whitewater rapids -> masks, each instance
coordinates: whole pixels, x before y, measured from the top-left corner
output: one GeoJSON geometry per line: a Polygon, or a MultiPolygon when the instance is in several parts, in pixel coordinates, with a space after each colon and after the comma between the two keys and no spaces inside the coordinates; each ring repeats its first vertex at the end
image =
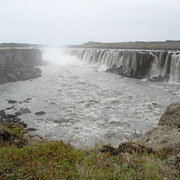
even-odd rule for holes
{"type": "Polygon", "coordinates": [[[173,84],[160,82],[156,83],[133,79],[125,78],[115,74],[105,72],[105,67],[101,66],[91,65],[85,62],[82,62],[75,57],[68,55],[63,55],[59,49],[48,49],[44,51],[43,58],[51,63],[41,67],[43,76],[37,79],[12,83],[7,83],[0,86],[0,109],[4,109],[11,106],[8,102],[8,98],[21,102],[28,98],[33,98],[29,103],[25,102],[16,104],[14,108],[18,109],[27,107],[31,110],[31,114],[22,115],[21,118],[28,126],[36,129],[36,134],[52,139],[61,139],[78,147],[82,147],[91,146],[98,142],[106,143],[110,143],[115,146],[127,139],[134,134],[146,132],[156,126],[160,117],[170,103],[180,101],[180,84],[173,84]],[[39,111],[45,111],[46,115],[38,116],[34,114],[39,111]]]}

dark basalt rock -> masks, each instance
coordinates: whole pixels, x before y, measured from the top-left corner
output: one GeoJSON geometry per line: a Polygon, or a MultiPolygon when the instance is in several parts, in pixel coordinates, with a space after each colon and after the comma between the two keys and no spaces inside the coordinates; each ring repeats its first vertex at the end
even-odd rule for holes
{"type": "Polygon", "coordinates": [[[0,84],[2,84],[8,82],[14,82],[22,80],[26,80],[40,77],[41,75],[41,70],[35,66],[43,64],[43,60],[42,59],[40,50],[36,49],[1,49],[0,52],[0,84]]]}
{"type": "Polygon", "coordinates": [[[27,127],[27,124],[25,122],[21,121],[21,119],[17,117],[17,112],[14,114],[7,114],[4,110],[0,110],[0,122],[5,125],[8,126],[13,126],[11,127],[19,125],[20,126],[21,126],[25,128],[27,127]]]}
{"type": "Polygon", "coordinates": [[[29,113],[31,113],[30,109],[28,108],[26,108],[22,109],[24,108],[21,109],[15,113],[17,116],[22,115],[29,113]]]}
{"type": "Polygon", "coordinates": [[[14,108],[16,107],[12,106],[5,109],[7,110],[16,109],[14,108]]]}
{"type": "Polygon", "coordinates": [[[18,102],[14,100],[13,100],[9,100],[8,103],[10,104],[14,104],[18,102]]]}
{"type": "Polygon", "coordinates": [[[21,121],[19,122],[18,123],[18,124],[25,128],[27,128],[27,124],[21,121]]]}
{"type": "Polygon", "coordinates": [[[27,128],[26,131],[36,131],[36,129],[34,128],[27,128]]]}
{"type": "Polygon", "coordinates": [[[15,114],[7,114],[7,118],[17,118],[17,115],[15,114]]]}
{"type": "Polygon", "coordinates": [[[0,110],[0,118],[6,118],[7,116],[6,117],[6,112],[4,110],[0,110]]]}
{"type": "Polygon", "coordinates": [[[47,113],[43,111],[39,111],[41,112],[37,112],[34,114],[39,115],[45,115],[47,113]]]}
{"type": "Polygon", "coordinates": [[[52,105],[56,105],[56,103],[54,102],[49,103],[52,105]]]}
{"type": "Polygon", "coordinates": [[[153,55],[147,52],[148,53],[138,52],[130,52],[126,51],[123,53],[123,57],[122,66],[121,64],[118,68],[115,64],[112,68],[110,68],[106,71],[108,72],[115,73],[120,75],[123,76],[130,78],[134,78],[141,79],[146,78],[146,77],[149,73],[151,66],[151,65],[153,61],[153,55]]]}
{"type": "Polygon", "coordinates": [[[160,75],[158,76],[154,76],[148,79],[148,81],[153,82],[161,82],[167,80],[165,78],[160,75]]]}
{"type": "Polygon", "coordinates": [[[29,103],[30,100],[32,100],[32,98],[28,98],[26,99],[23,101],[21,102],[24,103],[22,102],[29,103]]]}

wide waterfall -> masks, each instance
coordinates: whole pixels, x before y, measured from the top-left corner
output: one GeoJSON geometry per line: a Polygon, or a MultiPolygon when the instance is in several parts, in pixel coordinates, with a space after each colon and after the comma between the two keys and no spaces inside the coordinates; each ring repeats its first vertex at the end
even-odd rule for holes
{"type": "Polygon", "coordinates": [[[178,83],[180,82],[180,52],[158,51],[145,51],[130,50],[96,49],[71,49],[67,52],[74,56],[80,59],[89,63],[97,63],[101,65],[105,65],[108,72],[112,72],[128,77],[132,78],[147,79],[150,81],[168,81],[178,83]]]}

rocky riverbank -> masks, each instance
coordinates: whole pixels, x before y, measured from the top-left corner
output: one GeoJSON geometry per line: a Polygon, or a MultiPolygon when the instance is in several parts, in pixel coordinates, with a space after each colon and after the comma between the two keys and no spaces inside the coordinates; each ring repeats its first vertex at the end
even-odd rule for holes
{"type": "Polygon", "coordinates": [[[8,82],[14,82],[18,81],[31,79],[40,77],[41,75],[41,71],[37,66],[42,64],[43,62],[40,50],[36,49],[22,49],[24,48],[18,49],[12,49],[9,48],[5,49],[0,49],[0,84],[2,84],[8,82]]]}

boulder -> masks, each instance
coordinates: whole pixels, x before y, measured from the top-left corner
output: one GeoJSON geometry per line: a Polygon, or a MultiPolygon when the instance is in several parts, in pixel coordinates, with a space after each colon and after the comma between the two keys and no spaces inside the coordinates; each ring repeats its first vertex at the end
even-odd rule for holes
{"type": "Polygon", "coordinates": [[[166,111],[162,116],[159,121],[158,126],[153,129],[145,134],[141,137],[136,140],[137,143],[153,149],[153,150],[157,150],[161,149],[168,148],[179,151],[180,149],[180,103],[174,103],[169,106],[168,107],[166,111]]]}
{"type": "Polygon", "coordinates": [[[26,131],[36,131],[36,129],[34,128],[27,128],[26,131]]]}
{"type": "Polygon", "coordinates": [[[153,82],[160,82],[165,80],[165,78],[160,75],[158,76],[154,76],[149,78],[148,81],[153,82]]]}
{"type": "Polygon", "coordinates": [[[7,114],[7,118],[13,118],[11,119],[16,118],[17,118],[17,115],[15,114],[7,114]]]}
{"type": "Polygon", "coordinates": [[[28,113],[32,113],[31,112],[29,108],[23,108],[25,109],[22,108],[14,114],[19,115],[23,115],[28,113]]]}
{"type": "Polygon", "coordinates": [[[167,147],[174,150],[180,150],[180,133],[179,129],[170,127],[168,126],[157,126],[157,127],[147,133],[141,137],[137,139],[137,143],[145,146],[149,148],[151,148],[156,151],[157,150],[167,148],[167,147]]]}
{"type": "Polygon", "coordinates": [[[178,103],[174,103],[169,106],[168,107],[166,111],[160,119],[158,125],[162,125],[163,126],[165,125],[170,126],[176,128],[180,128],[180,102],[176,102],[178,103]]]}
{"type": "Polygon", "coordinates": [[[14,100],[13,100],[8,100],[9,105],[10,104],[14,104],[18,102],[14,100]]]}
{"type": "Polygon", "coordinates": [[[42,115],[47,114],[43,111],[39,111],[41,112],[37,112],[34,114],[38,115],[42,115]]]}
{"type": "Polygon", "coordinates": [[[0,110],[0,118],[6,118],[7,116],[5,111],[4,110],[0,110]]]}

